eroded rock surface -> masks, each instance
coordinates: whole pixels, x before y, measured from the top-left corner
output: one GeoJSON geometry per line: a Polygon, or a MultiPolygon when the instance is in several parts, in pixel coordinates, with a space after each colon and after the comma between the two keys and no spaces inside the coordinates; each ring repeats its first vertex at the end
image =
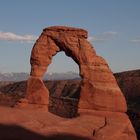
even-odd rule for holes
{"type": "MultiPolygon", "coordinates": [[[[127,110],[126,103],[125,99],[120,89],[117,84],[112,72],[104,59],[96,54],[94,48],[87,40],[87,31],[82,29],[69,27],[59,26],[55,26],[44,29],[42,33],[36,42],[33,48],[31,58],[31,77],[28,81],[26,98],[27,98],[29,103],[34,104],[48,104],[48,99],[49,91],[45,89],[45,87],[41,79],[43,76],[52,60],[52,57],[61,51],[64,51],[66,55],[70,57],[78,64],[80,71],[80,75],[82,79],[80,90],[79,109],[80,117],[72,120],[66,120],[66,122],[62,121],[59,125],[54,125],[46,124],[45,130],[40,131],[42,132],[53,133],[66,133],[79,135],[86,136],[91,139],[98,140],[136,140],[135,132],[127,116],[124,112],[127,110]]],[[[59,108],[65,107],[58,104],[59,108]]],[[[51,100],[52,103],[57,101],[51,100]]],[[[47,118],[49,123],[52,122],[47,118]]],[[[53,121],[57,121],[56,117],[53,121]]],[[[55,107],[54,112],[56,108],[55,107]]]]}
{"type": "MultiPolygon", "coordinates": [[[[93,109],[102,110],[115,111],[126,112],[127,106],[126,108],[126,103],[121,91],[117,84],[115,79],[108,65],[104,59],[96,54],[94,48],[87,40],[88,34],[87,36],[87,31],[86,31],[82,29],[69,27],[59,26],[55,26],[44,29],[42,33],[36,42],[33,48],[31,58],[31,76],[33,77],[37,77],[41,78],[45,72],[46,72],[48,67],[52,60],[52,57],[57,53],[61,51],[64,51],[66,55],[72,58],[79,65],[80,71],[80,75],[82,78],[82,83],[80,95],[80,99],[79,108],[84,109],[93,109]]],[[[27,92],[28,95],[32,94],[29,89],[27,92]]],[[[30,88],[30,85],[27,87],[30,88]]]]}
{"type": "Polygon", "coordinates": [[[136,136],[135,133],[127,116],[123,113],[107,111],[84,110],[79,110],[80,114],[82,114],[78,117],[73,119],[68,119],[60,117],[48,112],[47,110],[43,109],[42,108],[38,109],[34,107],[29,108],[20,108],[22,109],[15,108],[11,108],[0,106],[0,140],[35,140],[90,140],[136,140],[136,136]],[[37,136],[40,135],[40,137],[37,136]],[[86,138],[84,139],[81,138],[86,138]]]}
{"type": "Polygon", "coordinates": [[[43,82],[40,78],[36,77],[30,77],[27,83],[27,91],[26,98],[27,98],[29,103],[34,104],[48,105],[49,92],[48,90],[43,83],[43,82]]]}

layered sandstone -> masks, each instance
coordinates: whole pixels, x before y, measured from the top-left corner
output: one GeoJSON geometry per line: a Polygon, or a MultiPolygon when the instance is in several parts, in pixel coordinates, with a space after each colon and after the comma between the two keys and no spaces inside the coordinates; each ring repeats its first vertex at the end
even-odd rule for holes
{"type": "MultiPolygon", "coordinates": [[[[86,110],[88,109],[79,110],[80,115],[76,118],[72,119],[68,119],[56,116],[46,111],[47,107],[43,105],[38,105],[39,109],[40,110],[36,109],[36,104],[27,104],[27,100],[25,99],[20,100],[20,109],[12,108],[1,109],[3,108],[3,106],[13,105],[17,99],[19,95],[23,97],[25,92],[26,86],[26,82],[6,83],[1,82],[0,85],[0,91],[5,94],[0,93],[0,116],[5,116],[0,118],[0,123],[4,125],[4,119],[6,124],[8,119],[8,123],[23,126],[32,131],[39,133],[47,134],[46,138],[51,133],[56,134],[60,135],[64,133],[68,133],[74,135],[74,134],[82,136],[90,137],[95,140],[122,140],[136,140],[135,132],[126,114],[125,113],[106,111],[86,110]],[[31,111],[29,109],[30,105],[32,105],[31,111]],[[13,95],[12,96],[7,95],[13,95]],[[58,133],[59,130],[59,134],[58,133]]],[[[75,116],[75,112],[77,108],[75,102],[70,103],[70,100],[65,99],[65,97],[70,97],[70,99],[77,98],[77,94],[79,94],[80,80],[64,80],[58,81],[46,81],[45,84],[48,88],[51,95],[49,106],[49,110],[53,109],[50,111],[60,116],[67,117],[71,117],[75,116]],[[52,98],[52,96],[56,96],[58,98],[52,98]],[[60,98],[62,95],[64,98],[60,98]]],[[[137,133],[139,139],[139,121],[140,115],[129,111],[129,116],[134,124],[135,129],[137,133]]],[[[8,131],[8,127],[5,126],[5,131],[1,125],[2,133],[2,139],[8,139],[9,136],[11,140],[11,136],[7,135],[8,131]]],[[[131,99],[131,104],[129,104],[129,107],[133,107],[133,110],[136,110],[136,104],[140,104],[137,96],[137,102],[131,99]]],[[[15,130],[15,132],[19,134],[19,136],[26,139],[31,139],[25,134],[20,134],[21,131],[18,129],[19,131],[15,130]]],[[[18,135],[13,134],[13,139],[17,139],[18,135]]],[[[73,139],[69,135],[63,139],[73,139]]],[[[126,93],[131,89],[132,84],[127,90],[126,93]]],[[[119,76],[123,79],[127,77],[127,75],[124,77],[119,76]]],[[[124,83],[124,89],[126,89],[125,85],[124,83]]],[[[132,76],[136,80],[134,75],[132,76]]],[[[133,84],[137,84],[134,81],[133,84]]],[[[10,129],[13,130],[14,127],[10,129]]],[[[122,81],[119,82],[122,84],[122,81]]]]}
{"type": "Polygon", "coordinates": [[[37,104],[48,105],[49,90],[48,92],[48,90],[43,83],[43,82],[40,78],[36,77],[30,77],[27,83],[27,91],[26,98],[27,98],[29,103],[33,104],[37,104]]]}
{"type": "Polygon", "coordinates": [[[42,108],[38,109],[34,107],[22,108],[21,109],[17,108],[11,108],[0,106],[0,140],[136,140],[136,136],[131,124],[127,116],[123,113],[107,111],[84,110],[79,110],[80,115],[81,116],[74,119],[68,119],[60,117],[50,113],[46,110],[42,108]]]}
{"type": "MultiPolygon", "coordinates": [[[[102,110],[113,111],[126,112],[127,107],[126,106],[126,102],[119,87],[118,86],[114,77],[108,65],[104,59],[96,54],[94,47],[86,40],[88,36],[86,31],[82,29],[69,27],[59,26],[53,26],[55,27],[51,27],[44,29],[42,33],[36,42],[33,48],[31,58],[31,76],[37,78],[41,80],[42,77],[47,70],[48,67],[51,62],[54,55],[61,51],[64,51],[66,55],[72,58],[79,66],[80,71],[80,75],[82,79],[81,89],[80,93],[80,97],[79,108],[84,109],[91,109],[102,110]]],[[[30,94],[33,95],[34,93],[30,89],[32,86],[29,85],[27,91],[27,97],[30,101],[29,102],[33,103],[34,101],[30,98],[30,94]]],[[[40,94],[36,94],[37,98],[41,98],[42,94],[40,89],[40,94]]],[[[38,101],[39,105],[42,101],[38,101]]],[[[49,98],[46,98],[46,103],[48,99],[49,98]]],[[[42,82],[42,86],[43,88],[43,84],[42,82]]]]}
{"type": "MultiPolygon", "coordinates": [[[[136,140],[135,132],[127,116],[124,112],[127,110],[126,103],[125,99],[120,89],[117,84],[112,72],[104,59],[96,54],[94,47],[86,40],[88,36],[86,31],[82,29],[69,27],[59,26],[55,26],[44,29],[42,33],[34,45],[31,56],[31,77],[28,81],[26,98],[28,103],[33,104],[37,104],[41,105],[48,104],[49,92],[45,87],[42,81],[42,78],[53,58],[59,51],[64,51],[66,55],[70,57],[78,64],[80,71],[79,73],[82,79],[80,86],[79,110],[80,116],[74,120],[70,120],[62,123],[58,126],[50,127],[47,121],[46,130],[47,134],[55,132],[60,133],[66,133],[80,135],[86,134],[90,139],[101,140],[136,140]]],[[[75,108],[77,108],[77,104],[71,104],[71,100],[61,100],[51,97],[49,104],[49,110],[54,113],[64,117],[73,117],[77,112],[75,108]],[[70,112],[73,111],[73,113],[70,112]]],[[[49,122],[51,122],[52,116],[49,122]]],[[[53,120],[57,121],[57,118],[53,120]]]]}

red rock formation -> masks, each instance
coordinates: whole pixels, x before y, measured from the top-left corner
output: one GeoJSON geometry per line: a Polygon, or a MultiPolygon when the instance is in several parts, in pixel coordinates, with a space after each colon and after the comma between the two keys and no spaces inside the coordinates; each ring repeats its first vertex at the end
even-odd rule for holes
{"type": "Polygon", "coordinates": [[[19,109],[15,108],[11,108],[0,106],[0,135],[0,140],[82,140],[82,136],[88,138],[84,140],[136,140],[136,136],[131,124],[126,114],[118,112],[105,111],[85,110],[79,110],[80,115],[81,116],[74,119],[68,119],[56,116],[41,108],[36,108],[31,106],[27,108],[23,108],[19,109]],[[35,134],[31,135],[30,132],[34,133],[33,132],[44,136],[44,138],[40,137],[39,139],[35,134]],[[79,136],[79,138],[75,137],[71,137],[71,135],[75,136],[79,136]],[[49,137],[50,135],[54,136],[59,135],[55,137],[49,137]]]}
{"type": "Polygon", "coordinates": [[[43,82],[40,78],[36,77],[30,77],[30,78],[27,83],[27,91],[26,98],[28,99],[28,103],[37,104],[41,104],[43,105],[48,104],[49,91],[48,90],[43,83],[43,82]]]}
{"type": "Polygon", "coordinates": [[[136,97],[140,96],[140,70],[130,70],[132,71],[127,71],[114,74],[114,75],[116,78],[119,86],[123,92],[126,98],[127,96],[128,100],[130,97],[130,101],[132,98],[138,98],[136,97]]]}
{"type": "MultiPolygon", "coordinates": [[[[80,75],[82,78],[82,83],[80,95],[80,99],[79,108],[84,109],[93,109],[102,110],[115,111],[126,112],[127,106],[126,108],[126,103],[121,91],[117,84],[115,79],[108,65],[105,60],[101,57],[97,55],[93,47],[87,40],[87,31],[77,28],[58,26],[53,26],[55,27],[51,27],[44,29],[42,33],[36,42],[33,48],[31,58],[31,76],[34,77],[42,78],[43,74],[46,72],[47,68],[51,62],[52,61],[52,57],[57,53],[61,51],[64,51],[66,55],[71,57],[79,66],[80,70],[80,75]]],[[[29,83],[27,93],[27,97],[30,101],[28,102],[34,103],[31,98],[34,93],[35,92],[30,89],[32,87],[29,83]]],[[[40,94],[34,95],[36,96],[40,96],[35,98],[40,99],[40,101],[35,102],[40,104],[45,103],[41,101],[41,100],[42,94],[41,96],[41,92],[39,89],[40,94]]],[[[36,84],[35,82],[34,87],[38,86],[37,82],[36,84]]],[[[43,82],[39,82],[42,83],[42,87],[44,87],[43,82]]],[[[47,102],[47,97],[45,102],[47,102]]]]}

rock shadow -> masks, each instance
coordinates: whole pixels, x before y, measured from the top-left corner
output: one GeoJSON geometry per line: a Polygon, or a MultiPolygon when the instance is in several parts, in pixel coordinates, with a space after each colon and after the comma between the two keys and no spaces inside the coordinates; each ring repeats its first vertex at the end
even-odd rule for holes
{"type": "Polygon", "coordinates": [[[62,133],[58,134],[54,134],[46,136],[39,134],[30,130],[24,128],[20,126],[14,125],[8,125],[0,124],[0,140],[90,140],[90,139],[85,137],[79,136],[68,134],[64,134],[62,133]]]}

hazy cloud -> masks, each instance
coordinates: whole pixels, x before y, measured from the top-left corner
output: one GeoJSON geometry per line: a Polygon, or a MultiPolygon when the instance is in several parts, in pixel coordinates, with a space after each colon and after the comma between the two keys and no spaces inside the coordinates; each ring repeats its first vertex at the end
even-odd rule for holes
{"type": "Polygon", "coordinates": [[[130,42],[135,43],[140,43],[140,36],[134,39],[131,39],[130,42]]]}
{"type": "Polygon", "coordinates": [[[101,34],[105,36],[108,37],[114,37],[118,36],[118,32],[108,31],[110,32],[105,32],[101,34]]]}
{"type": "Polygon", "coordinates": [[[22,42],[31,43],[37,39],[37,36],[33,35],[18,35],[14,33],[10,32],[1,32],[0,30],[0,40],[11,41],[15,41],[22,42]]]}
{"type": "Polygon", "coordinates": [[[88,37],[88,41],[93,42],[97,42],[102,43],[100,42],[105,42],[105,39],[101,38],[97,36],[92,36],[94,37],[88,37]]]}
{"type": "Polygon", "coordinates": [[[117,37],[118,36],[118,32],[108,31],[110,32],[104,32],[96,35],[92,37],[90,37],[89,36],[88,41],[92,42],[96,42],[101,43],[106,41],[111,40],[117,37]]]}

